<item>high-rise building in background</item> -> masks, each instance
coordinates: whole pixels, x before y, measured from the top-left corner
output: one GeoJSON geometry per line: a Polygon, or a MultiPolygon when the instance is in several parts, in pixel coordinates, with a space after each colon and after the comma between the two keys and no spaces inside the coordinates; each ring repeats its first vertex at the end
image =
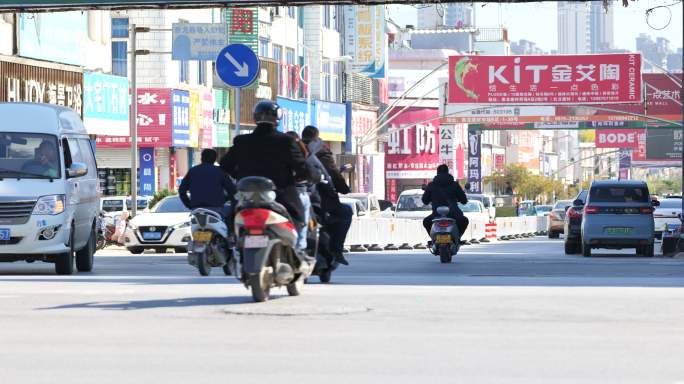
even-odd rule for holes
{"type": "Polygon", "coordinates": [[[643,69],[648,71],[653,70],[657,67],[665,68],[668,64],[668,55],[672,53],[669,40],[665,38],[659,37],[654,41],[650,35],[643,33],[636,38],[636,50],[641,53],[643,58],[643,69]]]}
{"type": "Polygon", "coordinates": [[[589,29],[590,33],[589,50],[590,53],[597,53],[608,52],[613,48],[614,42],[614,5],[611,1],[604,4],[602,1],[592,1],[589,6],[589,29]]]}
{"type": "Polygon", "coordinates": [[[471,4],[463,3],[444,3],[440,4],[419,6],[417,14],[417,29],[432,29],[440,27],[458,27],[456,28],[470,27],[474,25],[474,8],[471,4]]]}

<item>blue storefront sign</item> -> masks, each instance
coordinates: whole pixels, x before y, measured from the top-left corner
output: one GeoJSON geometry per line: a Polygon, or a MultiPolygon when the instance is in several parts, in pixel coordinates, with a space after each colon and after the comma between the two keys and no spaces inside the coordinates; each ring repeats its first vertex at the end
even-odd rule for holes
{"type": "Polygon", "coordinates": [[[347,106],[343,104],[320,101],[315,101],[315,107],[316,125],[320,132],[320,136],[322,140],[344,142],[346,138],[347,106]]]}
{"type": "MultiPolygon", "coordinates": [[[[282,132],[294,131],[301,135],[302,130],[308,125],[310,120],[312,125],[316,125],[316,121],[309,118],[307,111],[307,103],[302,101],[293,100],[285,98],[278,97],[277,102],[282,112],[282,117],[278,126],[278,130],[282,132]]],[[[314,105],[312,102],[311,112],[314,117],[315,115],[315,110],[314,105]]]]}
{"type": "Polygon", "coordinates": [[[154,160],[155,152],[154,148],[139,148],[139,155],[140,181],[139,190],[141,196],[150,196],[154,195],[156,183],[155,180],[155,164],[154,160]]]}
{"type": "Polygon", "coordinates": [[[130,118],[129,108],[130,104],[128,79],[124,77],[84,72],[83,117],[84,124],[89,134],[93,135],[130,136],[130,118]]]}
{"type": "Polygon", "coordinates": [[[190,138],[190,96],[188,91],[180,90],[172,90],[172,142],[174,147],[187,147],[191,145],[190,138]]]}
{"type": "Polygon", "coordinates": [[[172,26],[172,60],[199,60],[212,61],[216,60],[218,54],[227,44],[227,25],[218,23],[174,23],[172,26]]]}
{"type": "Polygon", "coordinates": [[[85,45],[81,43],[88,39],[87,31],[88,24],[87,13],[78,11],[70,12],[21,13],[17,14],[18,22],[18,50],[20,56],[61,63],[81,66],[85,64],[84,60],[87,55],[85,51],[85,45]]]}

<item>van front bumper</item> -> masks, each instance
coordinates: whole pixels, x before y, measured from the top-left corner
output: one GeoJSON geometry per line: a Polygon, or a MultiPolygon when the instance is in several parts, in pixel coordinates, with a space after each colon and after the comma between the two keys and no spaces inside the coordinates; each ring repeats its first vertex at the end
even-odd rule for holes
{"type": "Polygon", "coordinates": [[[69,250],[70,226],[65,224],[67,215],[63,214],[53,216],[43,215],[31,215],[27,223],[19,225],[6,225],[0,224],[0,229],[7,229],[10,233],[10,240],[6,241],[0,241],[0,262],[4,259],[20,260],[25,258],[34,259],[36,255],[55,254],[67,252],[69,250]]]}

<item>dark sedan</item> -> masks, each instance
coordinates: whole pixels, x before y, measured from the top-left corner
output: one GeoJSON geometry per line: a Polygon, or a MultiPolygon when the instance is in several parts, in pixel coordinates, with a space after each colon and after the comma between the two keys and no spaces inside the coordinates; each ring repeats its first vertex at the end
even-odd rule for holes
{"type": "Polygon", "coordinates": [[[572,206],[572,200],[560,200],[554,205],[552,210],[548,216],[548,226],[547,230],[549,238],[559,238],[560,234],[564,233],[565,219],[566,213],[568,209],[572,206]]]}
{"type": "Polygon", "coordinates": [[[565,242],[565,254],[577,254],[581,253],[581,231],[582,217],[584,208],[584,204],[586,201],[588,190],[582,190],[577,196],[573,202],[572,206],[568,208],[565,217],[564,226],[565,242]],[[574,203],[580,201],[583,203],[579,205],[574,203]]]}

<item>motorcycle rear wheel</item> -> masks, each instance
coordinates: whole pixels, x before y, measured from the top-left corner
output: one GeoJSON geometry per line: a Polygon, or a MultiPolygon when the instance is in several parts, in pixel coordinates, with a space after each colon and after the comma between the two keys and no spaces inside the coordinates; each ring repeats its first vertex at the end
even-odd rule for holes
{"type": "Polygon", "coordinates": [[[439,250],[440,262],[443,263],[450,263],[452,262],[452,258],[451,251],[449,245],[445,245],[443,244],[439,246],[439,250]]]}
{"type": "Polygon", "coordinates": [[[211,267],[209,264],[207,256],[205,252],[201,253],[197,253],[197,262],[198,268],[200,275],[205,276],[209,276],[211,272],[211,267]]]}
{"type": "Polygon", "coordinates": [[[267,269],[263,267],[260,273],[249,276],[249,286],[250,286],[253,299],[256,302],[264,302],[268,300],[270,295],[270,289],[271,285],[269,273],[265,270],[267,269]]]}

